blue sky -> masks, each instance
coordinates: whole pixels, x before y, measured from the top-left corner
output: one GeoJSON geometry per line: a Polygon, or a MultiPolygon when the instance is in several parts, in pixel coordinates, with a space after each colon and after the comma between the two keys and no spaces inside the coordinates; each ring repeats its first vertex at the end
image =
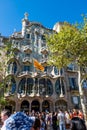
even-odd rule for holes
{"type": "Polygon", "coordinates": [[[21,21],[23,17],[24,19],[24,13],[27,12],[29,13],[29,20],[32,21],[40,22],[42,25],[48,28],[53,28],[53,27],[55,23],[60,21],[61,22],[66,21],[72,24],[73,23],[78,22],[79,24],[82,20],[82,18],[81,14],[87,14],[87,0],[0,0],[0,33],[5,36],[7,36],[11,35],[14,31],[15,28],[17,32],[18,31],[21,31],[21,21]]]}

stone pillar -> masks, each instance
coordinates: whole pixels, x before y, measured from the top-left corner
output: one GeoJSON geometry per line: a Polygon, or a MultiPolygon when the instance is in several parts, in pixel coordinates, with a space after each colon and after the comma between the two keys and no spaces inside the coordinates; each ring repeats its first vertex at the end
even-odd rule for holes
{"type": "MultiPolygon", "coordinates": [[[[53,102],[53,111],[55,111],[55,102],[53,102]]],[[[52,108],[52,107],[51,106],[51,108],[52,108]]]]}
{"type": "Polygon", "coordinates": [[[31,105],[32,101],[30,101],[29,108],[29,112],[31,112],[31,105]]]}
{"type": "Polygon", "coordinates": [[[40,101],[40,112],[42,112],[42,101],[40,101]]]}
{"type": "Polygon", "coordinates": [[[27,80],[26,78],[25,87],[25,93],[23,94],[27,95],[27,80]]]}
{"type": "Polygon", "coordinates": [[[16,103],[15,110],[16,112],[21,110],[20,109],[21,104],[19,100],[17,100],[16,103]]]}
{"type": "Polygon", "coordinates": [[[38,83],[37,88],[38,92],[37,93],[39,97],[39,77],[38,79],[38,83]]]}
{"type": "Polygon", "coordinates": [[[35,78],[33,78],[34,82],[33,89],[33,93],[35,96],[35,78]]]}

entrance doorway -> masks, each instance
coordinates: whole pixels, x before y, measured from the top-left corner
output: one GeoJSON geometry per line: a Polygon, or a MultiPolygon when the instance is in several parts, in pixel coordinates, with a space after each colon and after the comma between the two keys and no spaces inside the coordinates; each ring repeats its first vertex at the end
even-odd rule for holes
{"type": "Polygon", "coordinates": [[[51,111],[50,110],[50,105],[48,101],[46,99],[44,102],[43,100],[42,107],[42,111],[47,112],[51,111]]]}
{"type": "Polygon", "coordinates": [[[32,100],[31,107],[32,112],[34,109],[35,112],[39,112],[40,110],[40,103],[36,100],[34,100],[33,102],[32,100]]]}
{"type": "Polygon", "coordinates": [[[25,100],[21,103],[21,111],[23,111],[27,113],[29,112],[29,102],[25,100]]]}
{"type": "Polygon", "coordinates": [[[60,110],[58,109],[67,110],[67,102],[65,100],[59,99],[61,100],[57,100],[55,104],[55,111],[56,111],[60,110]]]}

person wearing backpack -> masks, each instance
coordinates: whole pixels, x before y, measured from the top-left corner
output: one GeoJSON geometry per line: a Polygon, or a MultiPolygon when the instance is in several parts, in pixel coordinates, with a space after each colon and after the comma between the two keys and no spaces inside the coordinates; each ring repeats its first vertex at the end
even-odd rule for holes
{"type": "Polygon", "coordinates": [[[71,130],[86,130],[86,128],[84,120],[78,117],[73,117],[71,121],[71,128],[70,126],[71,130]]]}

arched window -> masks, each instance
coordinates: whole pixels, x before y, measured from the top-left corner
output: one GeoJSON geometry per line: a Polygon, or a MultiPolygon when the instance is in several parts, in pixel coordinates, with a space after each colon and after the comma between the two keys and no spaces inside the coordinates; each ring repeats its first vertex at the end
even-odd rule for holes
{"type": "Polygon", "coordinates": [[[64,83],[62,79],[60,78],[58,78],[55,84],[55,91],[59,96],[61,93],[61,88],[63,92],[63,94],[65,94],[64,83]]]}
{"type": "Polygon", "coordinates": [[[24,95],[25,91],[25,88],[26,78],[23,78],[19,83],[18,89],[18,93],[21,93],[19,94],[23,93],[24,95]]]}
{"type": "Polygon", "coordinates": [[[55,85],[55,90],[58,95],[59,95],[61,91],[60,86],[60,80],[58,78],[55,85]]]}
{"type": "Polygon", "coordinates": [[[40,95],[47,95],[51,96],[53,93],[53,86],[50,80],[51,79],[47,79],[43,78],[44,79],[40,79],[39,82],[39,89],[40,95]]]}
{"type": "Polygon", "coordinates": [[[33,83],[34,85],[33,80],[32,78],[28,78],[27,81],[27,94],[31,94],[33,91],[33,83]]]}
{"type": "Polygon", "coordinates": [[[7,71],[10,72],[10,64],[8,64],[8,67],[7,71]]]}
{"type": "Polygon", "coordinates": [[[13,65],[12,70],[14,74],[16,73],[17,69],[17,63],[15,62],[13,62],[13,65]]]}
{"type": "Polygon", "coordinates": [[[47,79],[47,95],[50,95],[50,97],[53,93],[53,86],[51,81],[49,80],[51,79],[47,79]]]}
{"type": "Polygon", "coordinates": [[[69,77],[69,82],[70,90],[78,90],[78,87],[76,83],[76,78],[74,77],[69,77]]]}
{"type": "Polygon", "coordinates": [[[15,74],[17,71],[17,63],[15,62],[10,62],[10,64],[8,66],[8,72],[11,72],[15,74]]]}
{"type": "Polygon", "coordinates": [[[46,83],[45,78],[41,79],[39,81],[39,91],[40,95],[45,95],[46,94],[46,90],[45,86],[46,88],[46,83]]]}
{"type": "Polygon", "coordinates": [[[8,77],[6,84],[5,91],[9,93],[10,94],[14,94],[16,90],[16,82],[13,76],[12,78],[10,77],[8,77]]]}
{"type": "Polygon", "coordinates": [[[16,82],[14,78],[12,78],[11,81],[11,92],[12,94],[15,93],[16,89],[16,82]]]}

